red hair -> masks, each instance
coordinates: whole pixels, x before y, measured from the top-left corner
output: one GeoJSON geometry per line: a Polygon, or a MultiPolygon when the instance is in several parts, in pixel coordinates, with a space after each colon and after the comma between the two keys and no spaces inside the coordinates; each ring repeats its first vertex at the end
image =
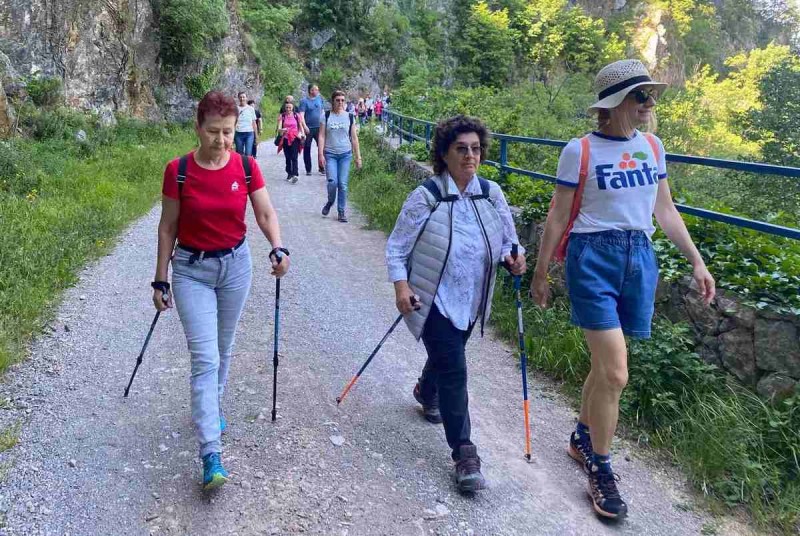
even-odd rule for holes
{"type": "Polygon", "coordinates": [[[221,117],[238,116],[238,106],[233,98],[219,91],[210,91],[199,101],[197,112],[197,122],[201,127],[207,115],[218,115],[221,117]]]}

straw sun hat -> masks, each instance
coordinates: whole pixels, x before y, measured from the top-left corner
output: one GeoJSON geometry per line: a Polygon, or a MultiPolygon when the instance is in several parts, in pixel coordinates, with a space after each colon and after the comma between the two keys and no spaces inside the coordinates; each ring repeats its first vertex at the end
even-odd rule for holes
{"type": "Polygon", "coordinates": [[[638,60],[629,59],[617,61],[602,68],[595,77],[594,88],[598,95],[598,101],[588,108],[588,112],[595,112],[600,109],[610,109],[620,105],[629,92],[641,86],[654,87],[659,94],[668,84],[653,81],[646,67],[638,60]]]}

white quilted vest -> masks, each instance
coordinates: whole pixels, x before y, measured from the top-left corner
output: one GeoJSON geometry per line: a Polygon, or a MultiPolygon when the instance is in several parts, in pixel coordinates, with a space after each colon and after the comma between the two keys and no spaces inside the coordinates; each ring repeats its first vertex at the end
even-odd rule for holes
{"type": "MultiPolygon", "coordinates": [[[[422,186],[432,212],[410,255],[408,283],[412,290],[420,299],[420,308],[404,317],[407,327],[418,341],[421,337],[425,323],[432,307],[450,252],[452,225],[452,201],[454,197],[448,191],[448,181],[439,176],[431,177],[441,193],[442,201],[438,201],[434,194],[422,186]]],[[[487,248],[486,259],[491,259],[483,273],[474,276],[483,278],[483,294],[479,311],[482,336],[485,321],[490,315],[497,268],[502,260],[501,251],[503,240],[503,223],[491,199],[480,196],[473,196],[469,201],[477,212],[482,235],[475,237],[475,246],[487,248]]],[[[488,181],[490,192],[501,187],[492,181],[488,181]]]]}

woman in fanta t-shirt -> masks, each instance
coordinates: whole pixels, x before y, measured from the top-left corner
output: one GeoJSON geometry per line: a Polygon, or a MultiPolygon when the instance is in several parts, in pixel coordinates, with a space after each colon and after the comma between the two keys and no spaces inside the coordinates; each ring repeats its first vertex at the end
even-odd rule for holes
{"type": "Polygon", "coordinates": [[[186,335],[191,358],[191,410],[204,467],[203,489],[217,488],[228,480],[228,475],[221,463],[221,434],[226,425],[220,404],[226,382],[234,341],[235,330],[250,288],[252,273],[251,257],[246,237],[245,213],[249,196],[259,228],[274,248],[270,254],[273,276],[282,277],[289,268],[288,252],[282,246],[277,214],[272,205],[259,168],[254,159],[231,151],[238,111],[234,99],[219,92],[209,92],[199,102],[195,127],[200,143],[198,149],[168,164],[164,173],[161,219],[158,228],[158,249],[153,298],[156,309],[162,311],[172,307],[173,296],[186,335]],[[171,262],[173,271],[171,295],[167,269],[171,262]]]}
{"type": "Polygon", "coordinates": [[[566,280],[571,308],[571,322],[583,329],[591,355],[591,369],[583,388],[579,422],[569,441],[568,454],[585,466],[595,511],[605,518],[623,518],[627,513],[627,506],[616,487],[618,476],[613,473],[609,453],[618,418],[620,396],[628,378],[626,336],[649,338],[658,276],[658,266],[650,239],[654,231],[653,214],[666,235],[685,255],[693,267],[693,277],[706,305],[715,297],[715,283],[672,200],[668,184],[663,144],[650,131],[655,124],[654,106],[665,84],[653,81],[644,65],[639,60],[620,60],[601,69],[594,81],[599,100],[588,109],[598,114],[598,130],[580,139],[572,139],[562,152],[558,165],[556,190],[546,223],[531,287],[531,296],[539,306],[545,307],[549,298],[548,268],[551,257],[566,258],[566,280]],[[563,248],[565,236],[568,240],[565,252],[563,248]]]}

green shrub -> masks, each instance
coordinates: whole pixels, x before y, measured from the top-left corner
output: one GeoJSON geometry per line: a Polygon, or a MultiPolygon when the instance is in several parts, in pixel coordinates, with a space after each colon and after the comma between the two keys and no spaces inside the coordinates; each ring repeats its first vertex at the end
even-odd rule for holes
{"type": "Polygon", "coordinates": [[[32,77],[27,80],[26,90],[33,103],[38,106],[54,106],[62,102],[63,96],[62,80],[57,77],[51,77],[38,75],[32,77]]]}
{"type": "Polygon", "coordinates": [[[160,37],[160,56],[165,65],[171,67],[179,67],[187,63],[207,57],[213,44],[227,35],[230,23],[225,0],[161,0],[157,7],[160,37]]]}
{"type": "Polygon", "coordinates": [[[185,84],[190,96],[199,101],[205,94],[214,89],[221,79],[222,71],[222,66],[218,63],[212,63],[204,66],[202,70],[199,74],[186,77],[185,84]]]}

